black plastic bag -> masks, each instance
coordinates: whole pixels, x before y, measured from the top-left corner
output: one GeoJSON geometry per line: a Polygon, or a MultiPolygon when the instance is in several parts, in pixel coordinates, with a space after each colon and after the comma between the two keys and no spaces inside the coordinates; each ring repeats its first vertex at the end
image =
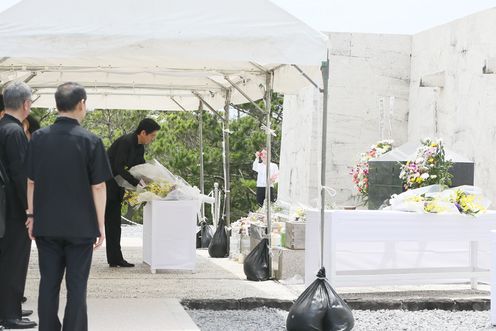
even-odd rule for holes
{"type": "Polygon", "coordinates": [[[201,248],[201,227],[197,227],[196,240],[196,249],[201,248]]]}
{"type": "Polygon", "coordinates": [[[269,243],[267,238],[265,238],[260,241],[244,260],[244,272],[248,280],[257,281],[264,281],[270,279],[269,264],[269,243]]]}
{"type": "Polygon", "coordinates": [[[347,331],[352,329],[354,325],[354,318],[351,310],[345,302],[333,289],[325,278],[325,269],[322,267],[317,275],[318,278],[301,294],[290,309],[286,323],[286,327],[288,331],[299,331],[303,330],[314,331],[347,331]]]}
{"type": "Polygon", "coordinates": [[[202,222],[201,227],[200,233],[201,239],[201,248],[208,248],[212,239],[213,235],[213,230],[212,226],[207,224],[207,222],[202,222]]]}
{"type": "Polygon", "coordinates": [[[222,219],[219,223],[217,227],[216,231],[213,236],[208,247],[208,250],[210,257],[217,258],[223,258],[229,256],[229,242],[227,233],[224,220],[222,219]]]}

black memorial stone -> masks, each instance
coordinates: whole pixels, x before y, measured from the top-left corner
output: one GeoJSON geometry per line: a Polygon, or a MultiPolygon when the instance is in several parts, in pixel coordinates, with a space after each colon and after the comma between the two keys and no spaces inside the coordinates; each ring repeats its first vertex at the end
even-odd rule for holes
{"type": "MultiPolygon", "coordinates": [[[[398,194],[403,192],[402,182],[399,176],[401,170],[400,163],[404,163],[415,158],[417,149],[421,143],[407,143],[377,158],[369,161],[369,174],[368,209],[379,209],[385,200],[389,199],[392,194],[398,194]]],[[[463,185],[473,185],[474,181],[474,163],[465,157],[446,149],[446,159],[453,161],[453,166],[449,172],[453,175],[452,182],[452,187],[463,185]]]]}

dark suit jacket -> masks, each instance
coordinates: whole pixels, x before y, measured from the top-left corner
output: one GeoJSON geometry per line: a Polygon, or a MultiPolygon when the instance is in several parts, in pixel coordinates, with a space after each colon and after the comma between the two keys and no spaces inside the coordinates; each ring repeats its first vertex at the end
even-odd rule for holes
{"type": "Polygon", "coordinates": [[[6,186],[8,182],[8,179],[3,164],[0,158],[0,238],[4,237],[6,225],[6,212],[7,204],[6,197],[7,195],[6,190],[6,186]]]}
{"type": "Polygon", "coordinates": [[[14,219],[24,221],[26,220],[27,199],[26,197],[27,177],[24,161],[28,145],[28,141],[20,121],[7,114],[0,120],[0,159],[4,166],[7,177],[9,181],[6,186],[7,200],[7,204],[6,215],[7,219],[14,219]]]}
{"type": "MultiPolygon", "coordinates": [[[[122,177],[132,185],[134,186],[138,185],[139,181],[129,173],[128,169],[129,169],[136,165],[145,163],[144,156],[144,146],[139,144],[138,143],[137,134],[131,133],[120,137],[111,145],[107,151],[112,171],[114,177],[118,175],[122,177]]],[[[107,184],[108,199],[117,199],[121,200],[124,193],[124,190],[118,186],[114,179],[111,179],[107,184]]]]}

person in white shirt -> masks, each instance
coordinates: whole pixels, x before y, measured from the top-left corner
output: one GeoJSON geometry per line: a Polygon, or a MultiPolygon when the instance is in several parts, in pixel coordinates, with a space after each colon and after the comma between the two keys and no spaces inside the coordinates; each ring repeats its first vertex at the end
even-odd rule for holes
{"type": "MultiPolygon", "coordinates": [[[[266,176],[267,154],[265,149],[255,153],[256,157],[253,163],[253,170],[257,172],[257,189],[256,193],[257,203],[262,207],[266,196],[266,176]]],[[[271,201],[274,202],[275,200],[275,196],[273,186],[278,180],[279,170],[277,164],[270,162],[270,184],[271,186],[270,191],[271,201]]]]}

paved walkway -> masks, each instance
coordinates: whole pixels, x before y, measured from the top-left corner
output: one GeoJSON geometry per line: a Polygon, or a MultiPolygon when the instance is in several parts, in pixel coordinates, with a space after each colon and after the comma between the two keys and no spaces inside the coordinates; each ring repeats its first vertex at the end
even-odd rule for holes
{"type": "MultiPolygon", "coordinates": [[[[245,303],[244,308],[256,306],[263,303],[261,299],[239,300],[245,298],[263,298],[270,302],[279,300],[290,304],[305,288],[300,284],[283,284],[275,281],[253,282],[245,280],[242,264],[225,259],[211,259],[206,250],[197,250],[197,272],[162,272],[151,274],[149,267],[142,263],[142,245],[139,233],[131,233],[125,229],[122,234],[127,235],[122,241],[124,256],[129,262],[136,263],[136,268],[109,268],[106,261],[104,248],[95,251],[88,291],[91,330],[112,330],[106,322],[116,319],[120,324],[116,330],[153,330],[154,324],[161,330],[179,330],[173,321],[176,317],[167,315],[167,311],[174,311],[184,318],[184,330],[189,330],[192,323],[179,305],[179,301],[188,300],[199,306],[209,304],[209,309],[224,309],[245,303]],[[136,328],[133,323],[143,324],[142,316],[146,316],[149,323],[146,328],[136,328]]],[[[470,290],[469,284],[454,285],[405,286],[357,288],[337,288],[338,293],[352,302],[352,307],[364,309],[418,309],[427,308],[456,309],[456,305],[450,308],[447,303],[456,301],[468,303],[464,309],[472,309],[474,304],[481,309],[488,309],[489,287],[482,285],[479,291],[470,290]],[[419,305],[434,301],[437,305],[419,305]],[[400,305],[409,302],[417,306],[400,305]]],[[[24,308],[35,309],[39,282],[37,251],[33,245],[26,289],[28,301],[24,308]]],[[[65,288],[61,295],[65,298],[65,288]]]]}

